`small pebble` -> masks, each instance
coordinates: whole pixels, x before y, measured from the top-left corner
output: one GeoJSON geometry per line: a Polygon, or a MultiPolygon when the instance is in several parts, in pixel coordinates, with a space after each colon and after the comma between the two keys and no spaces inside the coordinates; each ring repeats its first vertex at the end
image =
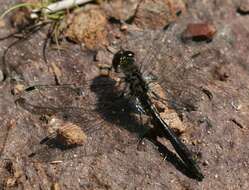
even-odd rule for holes
{"type": "Polygon", "coordinates": [[[182,40],[185,42],[189,40],[196,41],[207,41],[212,40],[213,37],[216,32],[216,29],[214,25],[206,23],[191,23],[190,25],[189,23],[186,29],[183,33],[182,36],[182,40]]]}
{"type": "Polygon", "coordinates": [[[85,133],[82,131],[80,127],[74,124],[70,123],[67,123],[61,126],[61,127],[57,129],[57,140],[62,144],[65,146],[69,147],[74,146],[83,145],[86,141],[87,137],[85,133]]]}
{"type": "Polygon", "coordinates": [[[62,145],[69,148],[72,147],[82,145],[86,142],[87,138],[87,136],[81,128],[77,125],[70,122],[66,122],[58,118],[54,117],[50,119],[49,123],[48,121],[49,129],[50,130],[48,130],[52,137],[55,133],[56,135],[56,141],[62,145]]]}

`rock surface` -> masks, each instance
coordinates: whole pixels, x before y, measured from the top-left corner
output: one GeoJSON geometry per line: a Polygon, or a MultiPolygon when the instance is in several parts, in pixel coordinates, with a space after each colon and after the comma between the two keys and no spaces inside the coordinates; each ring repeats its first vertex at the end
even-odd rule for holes
{"type": "MultiPolygon", "coordinates": [[[[97,52],[70,42],[62,42],[61,46],[65,48],[59,52],[47,47],[47,64],[42,56],[44,40],[47,36],[48,26],[31,35],[27,40],[17,43],[8,50],[4,64],[1,58],[0,67],[3,72],[7,66],[11,73],[5,80],[0,82],[0,189],[55,189],[55,184],[59,184],[59,189],[176,189],[220,189],[245,190],[249,189],[249,153],[248,149],[249,97],[248,91],[249,81],[248,43],[249,21],[247,15],[237,14],[238,2],[233,0],[221,1],[196,1],[192,0],[180,1],[160,1],[159,5],[164,2],[181,7],[185,1],[182,13],[174,18],[175,22],[173,26],[162,32],[162,24],[169,22],[168,17],[150,17],[154,13],[148,5],[149,1],[130,1],[134,6],[119,0],[102,2],[119,4],[110,14],[104,5],[96,5],[107,17],[99,16],[100,28],[107,24],[108,34],[106,38],[109,45],[115,47],[128,47],[136,53],[137,62],[144,62],[142,69],[149,69],[158,76],[160,84],[168,96],[169,105],[180,115],[180,120],[188,127],[181,136],[186,145],[195,155],[205,177],[202,182],[198,182],[180,165],[171,153],[164,160],[157,149],[149,141],[145,141],[145,149],[141,151],[137,150],[138,136],[142,136],[147,130],[146,125],[142,125],[138,118],[133,116],[136,112],[126,98],[120,98],[120,92],[115,81],[108,77],[99,77],[98,64],[108,63],[112,60],[93,60],[97,52]],[[73,149],[62,150],[58,147],[41,144],[42,140],[49,135],[48,122],[49,117],[56,117],[81,127],[87,134],[87,142],[73,149]],[[189,23],[202,23],[204,22],[213,23],[217,31],[211,43],[183,43],[180,36],[189,23]],[[21,95],[25,100],[22,105],[16,104],[20,93],[12,95],[12,90],[16,84],[22,84],[26,87],[41,84],[41,88],[21,95]],[[140,8],[144,8],[146,12],[137,15],[132,23],[128,24],[124,31],[120,30],[122,23],[133,15],[138,3],[141,2],[140,8]],[[56,84],[52,62],[60,69],[60,85],[56,84]],[[44,84],[53,86],[45,89],[44,84]],[[115,19],[108,20],[112,14],[115,19]]],[[[14,31],[9,24],[10,15],[6,15],[6,26],[0,28],[0,38],[14,31]]],[[[0,55],[4,52],[15,39],[10,38],[0,42],[0,55]]],[[[0,13],[10,7],[15,1],[0,0],[0,13]]],[[[99,47],[108,56],[110,51],[104,46],[99,47]]],[[[92,36],[90,45],[100,43],[92,36]]],[[[168,142],[165,148],[174,151],[168,142]]],[[[89,12],[79,13],[88,16],[89,12]]],[[[166,14],[173,15],[170,11],[166,14]]]]}

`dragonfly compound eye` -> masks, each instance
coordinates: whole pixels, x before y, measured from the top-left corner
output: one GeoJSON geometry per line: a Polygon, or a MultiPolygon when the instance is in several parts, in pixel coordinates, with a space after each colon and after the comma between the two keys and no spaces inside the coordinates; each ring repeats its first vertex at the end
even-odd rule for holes
{"type": "Polygon", "coordinates": [[[121,59],[123,59],[121,61],[122,63],[121,64],[125,66],[127,66],[131,65],[135,62],[134,57],[135,54],[131,51],[125,51],[124,50],[123,55],[121,59]]]}
{"type": "Polygon", "coordinates": [[[112,65],[115,71],[115,72],[119,72],[120,67],[126,67],[126,66],[131,64],[134,63],[134,53],[131,51],[127,51],[121,50],[115,54],[112,62],[112,65]]]}
{"type": "Polygon", "coordinates": [[[124,54],[123,55],[128,58],[130,59],[134,59],[134,55],[136,55],[131,51],[126,51],[122,53],[124,54]]]}

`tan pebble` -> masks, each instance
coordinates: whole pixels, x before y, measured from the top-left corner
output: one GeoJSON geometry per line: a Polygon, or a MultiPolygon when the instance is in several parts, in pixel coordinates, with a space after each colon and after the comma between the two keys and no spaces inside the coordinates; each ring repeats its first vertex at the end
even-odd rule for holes
{"type": "Polygon", "coordinates": [[[70,146],[81,145],[85,143],[87,138],[86,134],[82,131],[80,127],[74,124],[70,123],[66,123],[66,124],[58,129],[57,130],[57,140],[61,143],[66,146],[70,146]]]}

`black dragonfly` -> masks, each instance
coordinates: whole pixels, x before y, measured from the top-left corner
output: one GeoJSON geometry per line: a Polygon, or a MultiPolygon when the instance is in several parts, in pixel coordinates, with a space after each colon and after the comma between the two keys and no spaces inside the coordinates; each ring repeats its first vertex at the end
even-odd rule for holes
{"type": "MultiPolygon", "coordinates": [[[[170,141],[184,163],[182,165],[179,159],[167,149],[164,150],[175,159],[177,167],[182,166],[189,172],[183,171],[188,175],[198,180],[202,180],[203,176],[199,168],[194,161],[190,152],[164,120],[160,116],[157,109],[153,104],[148,94],[150,93],[148,81],[152,84],[155,80],[164,88],[167,94],[167,98],[162,100],[181,113],[194,111],[198,109],[198,103],[202,98],[204,93],[200,87],[191,83],[197,79],[200,81],[208,81],[207,77],[203,76],[202,66],[195,65],[191,62],[199,52],[189,52],[187,47],[182,44],[174,34],[177,29],[176,27],[161,31],[145,31],[131,32],[130,39],[126,39],[132,43],[126,45],[122,44],[122,47],[132,51],[126,51],[122,50],[117,52],[114,56],[112,66],[117,72],[119,68],[123,71],[125,88],[128,86],[130,91],[127,96],[123,96],[115,80],[105,77],[97,77],[91,82],[89,91],[87,85],[83,86],[70,84],[66,85],[36,85],[26,88],[22,94],[16,99],[16,103],[33,114],[44,116],[47,123],[50,124],[46,116],[54,116],[64,120],[79,124],[83,129],[92,139],[98,133],[102,133],[101,137],[92,144],[95,148],[91,153],[98,153],[104,150],[109,151],[116,148],[120,150],[123,146],[132,145],[137,142],[137,138],[133,135],[128,134],[124,137],[121,137],[120,128],[113,129],[105,125],[106,120],[112,122],[118,118],[123,118],[115,123],[118,126],[123,123],[124,128],[142,136],[148,129],[139,122],[136,114],[138,107],[139,114],[145,114],[150,116],[153,122],[170,141]],[[139,37],[133,34],[141,34],[144,39],[148,36],[148,41],[143,48],[139,43],[139,37]],[[172,47],[179,47],[178,52],[173,51],[172,47]],[[136,62],[133,54],[139,55],[136,62]],[[131,130],[129,126],[130,122],[134,124],[131,130]],[[101,114],[96,114],[96,106],[98,111],[101,114]],[[97,101],[97,106],[91,103],[97,101]],[[194,77],[188,73],[195,73],[194,77]],[[112,142],[119,142],[114,145],[112,142]],[[151,46],[147,44],[151,42],[151,46]],[[130,99],[132,97],[134,101],[130,99]]],[[[46,158],[51,156],[34,151],[30,156],[42,155],[46,158]]],[[[82,149],[73,150],[72,160],[76,152],[82,155],[82,149]]],[[[89,152],[89,146],[85,145],[85,152],[89,152]]],[[[52,148],[50,143],[48,149],[52,148]]],[[[153,97],[158,97],[154,93],[153,97]]],[[[53,153],[57,152],[52,149],[53,153]]]]}

